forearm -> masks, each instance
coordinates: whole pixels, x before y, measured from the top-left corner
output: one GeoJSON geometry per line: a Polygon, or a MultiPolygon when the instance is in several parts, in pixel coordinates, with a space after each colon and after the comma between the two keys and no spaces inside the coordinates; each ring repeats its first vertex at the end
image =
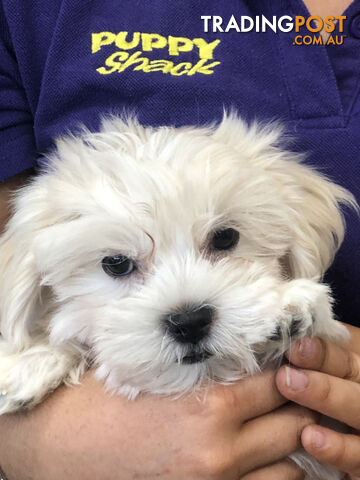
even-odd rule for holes
{"type": "MultiPolygon", "coordinates": [[[[91,403],[94,402],[94,409],[98,412],[102,410],[99,399],[102,389],[102,385],[95,389],[91,372],[83,378],[83,386],[71,388],[63,386],[59,388],[48,397],[42,404],[31,410],[19,413],[0,416],[0,465],[6,475],[7,480],[36,480],[59,479],[64,477],[65,472],[71,469],[71,477],[82,478],[77,469],[84,465],[91,463],[88,456],[89,445],[85,444],[89,440],[91,444],[104,435],[108,428],[102,428],[108,417],[108,411],[114,418],[114,412],[109,406],[102,419],[90,413],[83,423],[81,412],[91,412],[91,403]],[[92,432],[86,433],[87,424],[97,420],[97,425],[92,432]]],[[[116,406],[121,417],[121,401],[116,406]]],[[[106,395],[101,398],[103,402],[106,395]]]]}
{"type": "MultiPolygon", "coordinates": [[[[9,480],[62,480],[67,477],[82,480],[100,478],[130,480],[136,478],[146,478],[150,480],[194,480],[239,478],[252,471],[280,461],[299,447],[300,433],[305,426],[314,423],[314,414],[301,408],[285,405],[283,397],[276,390],[272,371],[249,378],[229,386],[214,385],[207,391],[206,400],[202,401],[192,396],[175,399],[168,397],[146,395],[140,396],[134,401],[129,401],[122,396],[106,393],[103,384],[96,381],[91,370],[83,377],[81,385],[72,388],[61,386],[42,403],[28,413],[0,416],[0,462],[9,480]],[[269,429],[274,433],[271,437],[268,433],[269,429]]],[[[282,474],[267,475],[268,480],[298,479],[298,472],[286,472],[282,474]]],[[[287,465],[277,465],[282,469],[287,465]]]]}
{"type": "Polygon", "coordinates": [[[33,460],[33,452],[26,432],[28,423],[25,414],[14,414],[12,415],[4,415],[0,416],[0,465],[7,477],[7,480],[20,480],[24,478],[35,478],[32,476],[33,460]]]}

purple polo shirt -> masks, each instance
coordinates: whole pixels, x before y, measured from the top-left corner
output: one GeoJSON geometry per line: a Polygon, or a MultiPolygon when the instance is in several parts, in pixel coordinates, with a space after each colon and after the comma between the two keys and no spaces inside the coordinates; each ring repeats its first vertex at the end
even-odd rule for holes
{"type": "MultiPolygon", "coordinates": [[[[223,107],[234,107],[247,119],[280,119],[295,138],[292,149],[308,153],[308,161],[349,190],[360,200],[360,0],[356,0],[345,13],[343,46],[293,46],[296,32],[239,32],[234,28],[227,32],[215,31],[204,32],[204,22],[200,16],[222,16],[225,26],[232,17],[264,15],[268,18],[309,14],[301,0],[229,0],[222,2],[207,0],[172,2],[165,0],[142,1],[117,0],[0,0],[0,180],[34,166],[36,159],[50,148],[54,137],[83,123],[92,129],[98,128],[100,115],[106,112],[121,112],[124,107],[136,111],[141,122],[152,125],[168,124],[177,125],[205,123],[222,117],[223,107]]],[[[337,300],[336,309],[340,319],[360,326],[360,224],[355,214],[347,213],[348,230],[345,241],[327,278],[335,292],[337,300]]]]}

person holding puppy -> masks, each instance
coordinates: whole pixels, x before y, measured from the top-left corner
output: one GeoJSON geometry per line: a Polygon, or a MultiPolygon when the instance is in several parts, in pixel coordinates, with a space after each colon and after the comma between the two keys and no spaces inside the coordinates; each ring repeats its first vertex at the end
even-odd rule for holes
{"type": "MultiPolygon", "coordinates": [[[[0,464],[10,480],[29,478],[53,480],[70,476],[81,480],[97,476],[105,478],[220,479],[302,478],[302,473],[284,457],[302,446],[316,458],[353,475],[360,475],[359,403],[360,339],[359,328],[348,326],[353,338],[346,346],[306,339],[295,346],[290,355],[291,362],[302,370],[282,366],[278,373],[268,372],[227,387],[215,386],[204,405],[193,398],[178,400],[145,396],[132,404],[119,397],[109,397],[89,372],[81,386],[71,389],[62,387],[34,411],[0,418],[0,464]],[[354,434],[343,435],[316,426],[315,410],[344,422],[354,429],[354,434]],[[288,398],[296,404],[287,404],[288,398]]],[[[132,46],[128,36],[113,37],[106,24],[106,15],[97,17],[97,5],[93,2],[91,13],[102,22],[95,33],[109,32],[92,38],[90,62],[94,62],[94,78],[102,78],[98,105],[109,106],[107,102],[131,105],[132,98],[146,121],[157,123],[150,113],[151,95],[144,94],[145,110],[134,92],[151,87],[151,79],[145,86],[137,75],[151,76],[157,68],[170,69],[170,75],[199,83],[182,83],[178,93],[185,113],[183,118],[170,109],[174,90],[165,91],[163,101],[158,107],[162,114],[156,121],[164,123],[178,121],[193,123],[194,106],[188,99],[194,98],[199,123],[222,109],[223,97],[219,103],[212,81],[224,61],[215,56],[227,37],[196,38],[177,35],[161,35],[158,31],[169,30],[171,26],[152,24],[157,30],[150,39],[146,28],[133,34],[134,49],[141,43],[142,53],[134,57],[130,53],[132,46]],[[168,59],[154,65],[152,55],[163,48],[169,52],[168,59]],[[104,53],[104,64],[98,62],[98,55],[118,44],[122,47],[122,55],[117,51],[104,53]],[[122,73],[128,89],[120,94],[116,83],[122,73]],[[195,59],[176,63],[173,59],[187,53],[195,59]],[[196,84],[196,95],[188,97],[196,84]],[[108,87],[112,93],[108,96],[104,93],[108,87]]],[[[8,188],[23,184],[25,176],[14,176],[32,166],[33,151],[42,151],[64,122],[59,112],[69,112],[65,122],[78,122],[84,119],[69,100],[71,89],[80,86],[86,76],[82,69],[81,46],[74,53],[70,35],[61,22],[69,6],[66,1],[59,12],[48,12],[47,21],[56,13],[57,17],[52,58],[35,57],[41,72],[46,64],[46,75],[41,79],[29,78],[29,72],[21,62],[21,33],[11,29],[11,22],[21,21],[22,10],[10,12],[7,3],[3,1],[5,29],[2,58],[7,58],[7,72],[1,77],[9,104],[3,103],[2,131],[3,139],[2,162],[4,175],[13,179],[2,185],[1,194],[5,222],[8,188]],[[63,82],[57,102],[47,102],[59,88],[56,83],[60,78],[63,82]],[[65,62],[70,51],[73,62],[65,62]],[[64,54],[63,63],[54,61],[64,54]],[[68,92],[64,99],[61,91],[68,92]]],[[[274,88],[268,78],[276,78],[276,69],[270,67],[260,86],[254,81],[254,93],[245,81],[241,85],[244,91],[238,102],[245,116],[255,112],[267,115],[265,107],[288,120],[303,142],[299,148],[313,150],[325,164],[324,156],[345,154],[350,163],[358,153],[357,108],[354,79],[350,74],[338,78],[341,95],[327,100],[329,93],[310,89],[313,80],[304,75],[300,81],[308,86],[306,101],[298,105],[299,86],[293,77],[295,65],[288,65],[289,57],[285,55],[283,69],[289,68],[285,83],[291,112],[291,119],[273,94],[262,110],[266,97],[260,96],[274,88]],[[339,115],[341,104],[346,110],[346,115],[339,115]],[[257,91],[259,99],[251,97],[257,91]]],[[[358,324],[359,309],[354,291],[347,284],[346,268],[350,269],[352,282],[356,284],[356,235],[358,231],[354,219],[350,226],[349,239],[333,268],[332,278],[339,290],[341,320],[358,324]]],[[[329,169],[355,193],[357,188],[347,170],[334,162],[329,169]]],[[[88,90],[84,89],[76,104],[93,112],[94,99],[89,100],[88,90]]],[[[80,33],[88,13],[84,4],[71,14],[77,19],[80,33]]],[[[356,42],[356,1],[346,13],[352,20],[352,42],[356,42]]],[[[311,50],[318,61],[313,65],[321,71],[327,63],[321,53],[311,50]]],[[[296,62],[308,51],[295,46],[293,51],[296,62]]],[[[289,38],[281,37],[276,48],[285,49],[289,38]]],[[[245,64],[237,67],[239,79],[245,77],[245,64]]],[[[230,63],[231,49],[223,53],[226,65],[230,63]]],[[[254,48],[263,41],[260,34],[252,40],[254,48]]],[[[165,76],[155,80],[159,85],[170,80],[165,76]]],[[[280,98],[285,93],[277,85],[276,91],[280,98]]],[[[339,1],[337,15],[345,7],[339,1]]],[[[338,60],[335,50],[332,60],[335,66],[338,60]]],[[[257,64],[250,62],[251,67],[257,73],[257,64]]],[[[236,54],[235,59],[245,60],[236,54]]]]}

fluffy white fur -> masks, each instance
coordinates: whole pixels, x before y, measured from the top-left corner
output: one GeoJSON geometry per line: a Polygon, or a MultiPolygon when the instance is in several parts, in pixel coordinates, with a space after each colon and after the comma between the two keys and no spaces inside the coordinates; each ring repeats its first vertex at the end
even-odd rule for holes
{"type": "MultiPolygon", "coordinates": [[[[291,342],[289,331],[294,317],[300,320],[297,337],[312,334],[333,339],[346,338],[346,331],[332,316],[330,288],[318,282],[331,263],[345,232],[340,204],[355,204],[351,194],[301,163],[301,157],[280,147],[282,132],[278,125],[248,125],[232,114],[224,116],[222,123],[206,128],[144,128],[133,119],[112,118],[104,121],[101,132],[93,134],[85,130],[79,135],[59,139],[53,154],[49,156],[47,170],[18,192],[14,201],[15,213],[0,241],[0,393],[0,413],[33,406],[62,382],[76,383],[89,364],[97,365],[97,376],[105,381],[108,387],[132,398],[142,391],[161,394],[183,394],[211,381],[228,382],[253,373],[283,354],[291,342]],[[163,316],[185,304],[214,307],[216,318],[210,334],[198,348],[204,348],[213,355],[205,362],[188,365],[182,363],[190,348],[173,340],[164,327],[163,316]],[[103,257],[122,253],[135,261],[138,269],[129,276],[115,279],[106,275],[101,266],[103,257]],[[211,233],[225,227],[240,231],[240,241],[233,251],[214,254],[209,248],[211,233]],[[282,341],[269,339],[277,331],[282,331],[282,341]]],[[[315,471],[311,478],[331,479],[330,473],[310,462],[315,471]]],[[[295,459],[308,469],[300,454],[295,459]]]]}

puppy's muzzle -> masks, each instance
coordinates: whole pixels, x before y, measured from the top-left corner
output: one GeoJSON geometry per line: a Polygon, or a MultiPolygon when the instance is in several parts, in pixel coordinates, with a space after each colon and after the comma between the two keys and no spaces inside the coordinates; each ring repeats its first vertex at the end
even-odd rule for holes
{"type": "Polygon", "coordinates": [[[214,316],[214,311],[211,307],[203,306],[205,307],[190,309],[188,308],[176,313],[171,313],[165,316],[165,324],[168,334],[179,343],[186,344],[196,345],[209,334],[214,316]]]}

